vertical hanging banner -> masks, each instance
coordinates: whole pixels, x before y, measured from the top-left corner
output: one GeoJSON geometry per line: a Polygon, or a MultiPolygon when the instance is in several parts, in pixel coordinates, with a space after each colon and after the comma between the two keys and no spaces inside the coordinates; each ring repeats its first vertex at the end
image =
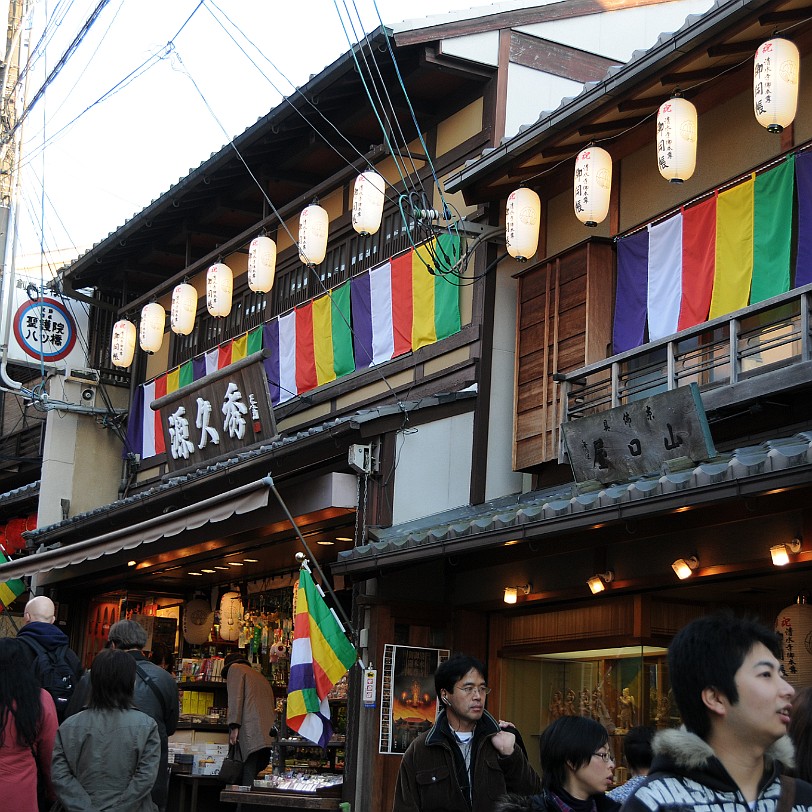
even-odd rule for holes
{"type": "Polygon", "coordinates": [[[61,301],[41,289],[40,280],[17,274],[14,279],[11,326],[8,353],[9,361],[29,366],[43,365],[52,369],[83,368],[87,366],[86,343],[79,339],[80,334],[87,337],[88,323],[87,313],[81,305],[72,301],[61,301]]]}

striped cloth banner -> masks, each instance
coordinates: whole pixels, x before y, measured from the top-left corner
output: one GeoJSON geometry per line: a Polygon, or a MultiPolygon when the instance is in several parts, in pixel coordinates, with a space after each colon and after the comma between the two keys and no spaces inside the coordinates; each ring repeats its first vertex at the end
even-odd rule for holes
{"type": "MultiPolygon", "coordinates": [[[[5,582],[0,582],[0,606],[5,608],[9,607],[14,600],[26,590],[24,582],[20,579],[11,579],[5,582]]],[[[10,561],[0,550],[0,564],[10,561]]]]}
{"type": "Polygon", "coordinates": [[[294,635],[291,651],[286,717],[288,726],[313,743],[326,747],[332,735],[332,730],[328,694],[335,684],[357,660],[356,650],[347,638],[343,627],[334,612],[327,605],[322,591],[314,582],[306,563],[301,567],[294,607],[294,635]]]}
{"type": "MultiPolygon", "coordinates": [[[[618,270],[613,336],[613,352],[619,353],[642,345],[647,338],[651,342],[790,290],[793,202],[795,191],[795,156],[790,156],[776,166],[714,196],[617,242],[618,270]]],[[[812,183],[804,193],[800,179],[798,185],[801,209],[804,197],[812,195],[812,183]]],[[[795,285],[806,284],[798,272],[795,285]]]]}

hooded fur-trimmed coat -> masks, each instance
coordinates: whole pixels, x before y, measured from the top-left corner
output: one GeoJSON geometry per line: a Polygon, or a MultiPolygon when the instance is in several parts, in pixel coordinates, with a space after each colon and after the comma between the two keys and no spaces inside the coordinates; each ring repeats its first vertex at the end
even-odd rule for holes
{"type": "MultiPolygon", "coordinates": [[[[682,730],[664,730],[654,738],[654,759],[648,778],[623,805],[622,812],[676,812],[680,810],[695,812],[750,812],[750,807],[740,790],[708,744],[695,734],[682,730]]],[[[755,805],[755,812],[775,812],[781,789],[780,777],[785,768],[794,764],[794,748],[788,736],[783,736],[765,753],[765,770],[761,780],[755,805]]],[[[812,785],[797,780],[793,812],[812,812],[812,785]]]]}

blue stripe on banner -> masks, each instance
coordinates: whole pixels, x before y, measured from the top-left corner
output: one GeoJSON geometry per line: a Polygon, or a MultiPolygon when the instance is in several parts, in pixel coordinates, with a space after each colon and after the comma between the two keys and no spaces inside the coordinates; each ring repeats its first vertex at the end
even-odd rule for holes
{"type": "Polygon", "coordinates": [[[280,402],[279,336],[279,326],[278,317],[263,325],[263,349],[268,350],[270,355],[263,361],[268,382],[271,401],[274,407],[280,402]]]}
{"type": "Polygon", "coordinates": [[[141,385],[136,387],[129,413],[126,436],[127,441],[122,451],[122,457],[125,458],[129,452],[143,456],[143,419],[144,397],[144,387],[141,385]]]}
{"type": "Polygon", "coordinates": [[[206,366],[205,355],[201,355],[193,359],[193,380],[196,381],[204,377],[206,373],[206,366]]]}
{"type": "Polygon", "coordinates": [[[373,359],[373,334],[370,277],[368,272],[351,280],[351,306],[354,350],[356,369],[369,367],[373,359]]]}
{"type": "Polygon", "coordinates": [[[644,342],[646,319],[646,299],[648,283],[648,262],[649,240],[648,230],[642,230],[617,242],[617,285],[613,332],[613,353],[618,353],[641,346],[644,342]]]}
{"type": "Polygon", "coordinates": [[[812,152],[806,151],[797,155],[795,167],[796,175],[798,205],[797,252],[796,267],[794,287],[800,287],[812,282],[812,152]]]}

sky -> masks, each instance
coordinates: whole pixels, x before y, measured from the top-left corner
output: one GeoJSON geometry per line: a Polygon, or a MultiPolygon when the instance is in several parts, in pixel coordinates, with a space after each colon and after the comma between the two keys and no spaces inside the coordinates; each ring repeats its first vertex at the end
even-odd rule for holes
{"type": "MultiPolygon", "coordinates": [[[[19,267],[30,266],[43,247],[52,270],[100,241],[275,106],[282,98],[349,49],[348,37],[357,41],[361,28],[374,31],[380,19],[389,24],[487,4],[473,0],[354,0],[265,0],[110,0],[25,119],[17,222],[19,267]]],[[[27,98],[32,99],[98,5],[98,0],[36,0],[28,37],[33,58],[27,86],[27,98]],[[36,48],[45,30],[47,47],[36,48]]]]}

